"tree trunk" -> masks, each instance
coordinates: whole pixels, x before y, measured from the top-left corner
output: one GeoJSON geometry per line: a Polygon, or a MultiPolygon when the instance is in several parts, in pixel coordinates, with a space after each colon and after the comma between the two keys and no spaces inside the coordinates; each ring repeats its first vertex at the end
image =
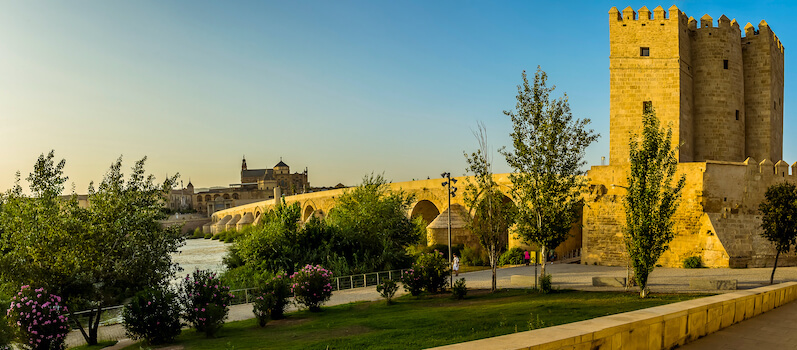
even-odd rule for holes
{"type": "MultiPolygon", "coordinates": [[[[79,321],[78,319],[75,315],[72,308],[69,308],[69,312],[70,318],[77,326],[80,331],[81,334],[88,343],[89,337],[82,325],[79,321]]],[[[91,321],[91,317],[89,321],[90,323],[91,321]]]]}
{"type": "Polygon", "coordinates": [[[649,290],[645,287],[640,286],[640,298],[646,298],[649,293],[649,290]]]}
{"type": "Polygon", "coordinates": [[[102,303],[98,303],[96,315],[93,321],[89,323],[89,336],[86,340],[88,345],[96,345],[98,342],[98,331],[102,309],[102,303]]]}
{"type": "Polygon", "coordinates": [[[496,278],[498,257],[497,250],[495,246],[493,246],[489,253],[490,257],[490,261],[492,274],[491,280],[492,280],[491,288],[491,292],[495,292],[497,288],[496,278]]]}
{"type": "Polygon", "coordinates": [[[540,249],[541,265],[541,276],[546,276],[545,269],[547,259],[546,250],[544,245],[542,245],[540,249]]]}
{"type": "Polygon", "coordinates": [[[774,277],[775,271],[777,267],[778,260],[780,252],[779,250],[776,254],[776,256],[770,280],[770,284],[773,284],[774,282],[774,277]]]}

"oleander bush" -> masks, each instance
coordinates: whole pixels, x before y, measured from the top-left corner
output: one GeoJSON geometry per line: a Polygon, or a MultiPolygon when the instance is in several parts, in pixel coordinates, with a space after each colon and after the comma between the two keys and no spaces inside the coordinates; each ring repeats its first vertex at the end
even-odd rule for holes
{"type": "Polygon", "coordinates": [[[292,292],[294,293],[296,302],[305,305],[310,311],[315,312],[321,311],[320,305],[330,299],[332,292],[332,288],[331,284],[332,274],[330,272],[319,265],[307,265],[299,271],[290,276],[293,281],[292,292]]]}
{"type": "Polygon", "coordinates": [[[412,296],[416,296],[420,295],[423,290],[425,283],[421,272],[411,268],[412,269],[405,270],[401,277],[401,280],[404,286],[405,291],[409,292],[412,296]]]}
{"type": "Polygon", "coordinates": [[[448,282],[449,277],[451,273],[451,268],[447,260],[440,251],[433,251],[435,252],[421,254],[413,265],[413,269],[416,271],[420,271],[424,285],[424,289],[430,293],[437,293],[443,291],[448,282]]]}
{"type": "Polygon", "coordinates": [[[286,273],[279,273],[265,282],[258,289],[258,295],[253,304],[253,312],[258,320],[259,326],[264,327],[269,319],[275,320],[284,318],[284,314],[285,310],[290,303],[289,299],[292,295],[291,290],[291,279],[286,273]]]}
{"type": "Polygon", "coordinates": [[[142,291],[136,294],[124,308],[122,314],[127,335],[134,339],[144,339],[146,343],[153,345],[172,342],[181,332],[182,325],[180,321],[181,310],[176,293],[168,288],[160,287],[142,291]]]}
{"type": "Polygon", "coordinates": [[[183,318],[194,328],[199,332],[204,332],[207,337],[213,337],[218,330],[222,327],[229,311],[229,306],[231,301],[235,296],[229,292],[230,288],[222,283],[215,273],[207,270],[199,270],[188,276],[182,281],[180,291],[180,299],[184,309],[183,318]]]}
{"type": "MultiPolygon", "coordinates": [[[[13,339],[13,330],[8,320],[9,312],[0,312],[0,350],[10,350],[13,339]]],[[[4,300],[0,300],[0,310],[8,310],[10,302],[4,300]]]]}
{"type": "Polygon", "coordinates": [[[31,349],[63,349],[66,336],[70,329],[67,316],[68,310],[59,296],[47,293],[43,288],[35,288],[25,284],[12,299],[7,311],[8,321],[18,327],[17,340],[31,349]]]}

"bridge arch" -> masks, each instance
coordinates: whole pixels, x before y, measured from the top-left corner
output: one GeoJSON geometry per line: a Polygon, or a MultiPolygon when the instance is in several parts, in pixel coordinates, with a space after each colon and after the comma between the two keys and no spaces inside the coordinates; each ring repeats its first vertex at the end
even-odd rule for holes
{"type": "Polygon", "coordinates": [[[315,209],[312,205],[308,204],[304,209],[302,213],[302,221],[304,222],[308,221],[315,211],[315,209]]]}
{"type": "Polygon", "coordinates": [[[410,218],[414,220],[420,216],[427,226],[440,214],[440,210],[432,201],[423,199],[417,202],[413,207],[410,212],[410,218]]]}

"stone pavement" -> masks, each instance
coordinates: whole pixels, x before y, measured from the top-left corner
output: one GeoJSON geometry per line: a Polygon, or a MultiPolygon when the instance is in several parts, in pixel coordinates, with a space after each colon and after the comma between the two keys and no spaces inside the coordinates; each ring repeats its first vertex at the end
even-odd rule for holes
{"type": "MultiPolygon", "coordinates": [[[[771,268],[727,269],[694,269],[656,268],[650,276],[649,284],[652,292],[690,292],[688,279],[695,278],[726,279],[738,279],[738,289],[748,289],[768,285],[771,268]]],[[[570,264],[547,264],[546,269],[553,277],[554,288],[602,291],[622,291],[624,288],[610,287],[592,287],[592,277],[626,277],[626,269],[622,267],[612,267],[570,264]]],[[[360,301],[370,301],[382,299],[373,287],[334,292],[331,299],[326,305],[330,306],[360,301]]],[[[515,275],[534,276],[534,266],[517,266],[497,269],[497,284],[499,288],[518,288],[510,284],[510,276],[515,275]]],[[[469,289],[490,289],[491,279],[491,270],[484,270],[460,274],[459,278],[465,278],[469,289]]],[[[228,322],[253,318],[251,303],[231,306],[228,322]]],[[[100,328],[100,339],[125,339],[124,330],[119,324],[100,328]]],[[[783,267],[777,269],[775,282],[790,281],[797,281],[797,267],[783,267]]],[[[76,346],[84,343],[80,332],[72,331],[67,338],[67,346],[76,346]]],[[[793,303],[769,312],[773,312],[788,308],[797,312],[797,304],[793,303]]],[[[707,341],[726,331],[721,331],[715,336],[707,336],[707,341]]],[[[288,312],[296,310],[296,306],[291,306],[288,312]]],[[[709,292],[722,293],[728,291],[709,291],[709,292]]],[[[778,319],[769,322],[782,323],[778,319]]],[[[763,316],[758,316],[751,321],[754,321],[763,316]]],[[[403,295],[401,288],[398,295],[403,295]]],[[[749,320],[738,325],[745,325],[749,320]]]]}
{"type": "Polygon", "coordinates": [[[755,317],[723,329],[680,347],[679,349],[690,350],[718,349],[733,350],[772,349],[797,349],[797,302],[792,302],[755,317]]]}

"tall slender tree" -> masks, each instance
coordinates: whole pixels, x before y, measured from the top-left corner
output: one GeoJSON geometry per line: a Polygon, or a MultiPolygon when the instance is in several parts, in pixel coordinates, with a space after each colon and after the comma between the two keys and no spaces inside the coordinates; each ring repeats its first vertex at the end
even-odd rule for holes
{"type": "Polygon", "coordinates": [[[634,278],[640,289],[640,297],[645,298],[648,293],[647,282],[649,274],[654,270],[656,262],[667,249],[674,236],[673,223],[672,218],[678,206],[682,190],[685,183],[685,176],[681,175],[673,187],[678,162],[676,151],[671,144],[672,128],[660,129],[659,121],[652,109],[643,114],[643,127],[641,145],[636,134],[632,134],[629,141],[630,151],[630,171],[627,179],[628,185],[624,203],[626,223],[623,229],[625,244],[634,273],[634,278]]]}
{"type": "Polygon", "coordinates": [[[479,149],[469,155],[465,153],[468,164],[468,171],[474,174],[474,181],[468,180],[464,194],[464,200],[472,215],[467,227],[478,237],[480,243],[488,253],[492,274],[491,291],[495,292],[497,288],[496,273],[498,261],[501,254],[506,250],[508,238],[508,229],[513,225],[516,210],[513,202],[505,197],[494,180],[487,142],[486,129],[480,122],[478,132],[474,133],[479,143],[479,149]]]}
{"type": "Polygon", "coordinates": [[[578,210],[582,206],[581,194],[586,185],[584,153],[586,148],[600,136],[587,127],[590,119],[576,119],[572,116],[566,94],[556,100],[550,96],[555,88],[546,86],[547,74],[538,67],[531,86],[524,71],[522,75],[523,84],[518,86],[516,111],[503,111],[513,121],[513,131],[511,135],[513,142],[512,150],[500,150],[513,170],[510,178],[513,185],[513,199],[518,204],[517,232],[527,242],[535,244],[540,248],[540,255],[543,259],[542,274],[545,275],[546,250],[555,248],[569,237],[569,231],[578,219],[578,210]]]}
{"type": "Polygon", "coordinates": [[[763,214],[761,227],[763,230],[761,235],[775,245],[776,253],[775,260],[770,280],[771,285],[774,281],[774,276],[780,254],[789,252],[792,246],[797,243],[797,186],[791,183],[785,182],[779,184],[773,185],[768,188],[765,193],[765,199],[759,206],[759,211],[763,214]]]}

